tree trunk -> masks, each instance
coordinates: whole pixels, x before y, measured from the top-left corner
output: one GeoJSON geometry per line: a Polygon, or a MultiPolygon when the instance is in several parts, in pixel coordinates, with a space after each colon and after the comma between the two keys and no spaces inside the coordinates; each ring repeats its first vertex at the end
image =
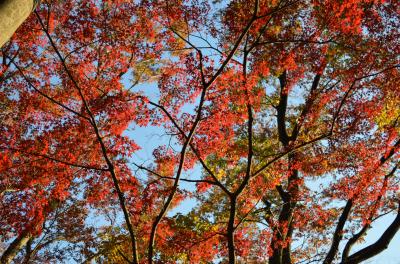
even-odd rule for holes
{"type": "Polygon", "coordinates": [[[28,243],[31,238],[31,234],[26,232],[24,232],[16,238],[14,240],[9,246],[3,254],[0,260],[1,264],[8,264],[12,262],[12,261],[21,249],[28,243]]]}
{"type": "Polygon", "coordinates": [[[236,201],[237,197],[235,196],[231,196],[230,199],[230,212],[228,225],[227,232],[228,246],[229,264],[236,264],[235,248],[234,233],[235,229],[235,225],[236,205],[236,201]]]}
{"type": "Polygon", "coordinates": [[[18,28],[25,20],[29,15],[33,9],[37,1],[35,0],[0,0],[0,47],[2,47],[11,37],[18,28]]]}

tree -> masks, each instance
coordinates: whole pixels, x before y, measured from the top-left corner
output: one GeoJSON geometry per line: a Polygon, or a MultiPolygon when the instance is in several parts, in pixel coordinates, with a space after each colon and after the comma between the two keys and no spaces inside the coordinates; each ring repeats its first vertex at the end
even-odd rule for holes
{"type": "Polygon", "coordinates": [[[222,261],[228,263],[358,263],[381,253],[389,244],[400,227],[398,180],[397,170],[400,144],[399,51],[400,4],[394,1],[353,0],[337,1],[279,0],[183,1],[43,1],[2,51],[0,90],[1,114],[0,161],[2,215],[0,233],[6,246],[2,259],[38,262],[51,259],[52,252],[60,250],[78,262],[146,263],[206,263],[222,261]],[[378,218],[390,214],[395,217],[374,243],[355,251],[351,248],[362,240],[378,218]],[[168,139],[147,150],[153,153],[151,159],[144,162],[139,158],[141,136],[136,131],[147,131],[151,135],[156,130],[168,139]],[[187,201],[195,201],[187,213],[179,212],[187,201]],[[92,224],[76,219],[98,219],[98,224],[92,224]],[[54,248],[54,238],[60,237],[65,241],[54,248]],[[49,228],[48,221],[60,223],[56,228],[49,228]],[[68,213],[59,215],[60,206],[68,213]],[[32,244],[37,249],[32,257],[32,244]]]}

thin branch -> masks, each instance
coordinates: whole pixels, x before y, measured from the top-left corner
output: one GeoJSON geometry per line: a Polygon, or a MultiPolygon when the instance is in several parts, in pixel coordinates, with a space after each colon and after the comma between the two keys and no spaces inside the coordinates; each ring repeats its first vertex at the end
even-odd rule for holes
{"type": "Polygon", "coordinates": [[[53,98],[44,93],[34,85],[33,84],[30,80],[24,73],[20,67],[14,62],[12,62],[13,64],[17,69],[28,84],[29,86],[41,95],[55,104],[78,116],[88,121],[90,120],[89,118],[79,113],[65,105],[59,102],[53,98]]]}
{"type": "MultiPolygon", "coordinates": [[[[139,169],[145,170],[146,171],[156,176],[161,179],[176,180],[176,178],[174,177],[164,176],[144,166],[140,165],[137,164],[133,162],[134,165],[139,169]]],[[[213,185],[217,185],[217,183],[213,181],[207,180],[196,180],[181,178],[180,180],[182,181],[194,183],[207,183],[213,185]]]]}
{"type": "Polygon", "coordinates": [[[100,168],[88,165],[74,163],[63,160],[44,154],[42,154],[34,152],[28,152],[23,150],[7,147],[1,147],[0,145],[0,149],[13,151],[14,152],[18,152],[33,156],[35,156],[47,159],[55,162],[74,167],[90,170],[107,171],[109,170],[105,168],[100,168]]]}
{"type": "Polygon", "coordinates": [[[283,157],[299,149],[307,146],[316,142],[330,137],[331,135],[331,133],[327,133],[313,139],[302,143],[290,149],[276,155],[273,159],[269,161],[265,164],[263,165],[257,170],[252,174],[252,177],[256,176],[262,172],[272,164],[279,160],[283,157]]]}
{"type": "MultiPolygon", "coordinates": [[[[201,164],[202,166],[206,171],[213,179],[217,186],[221,188],[225,193],[229,195],[230,191],[221,183],[202,158],[199,152],[196,148],[192,142],[190,142],[189,145],[192,150],[201,164]]],[[[158,104],[151,101],[149,101],[149,104],[154,106],[160,109],[169,119],[184,138],[187,139],[187,137],[184,131],[180,127],[172,116],[167,110],[164,106],[158,104]]]]}

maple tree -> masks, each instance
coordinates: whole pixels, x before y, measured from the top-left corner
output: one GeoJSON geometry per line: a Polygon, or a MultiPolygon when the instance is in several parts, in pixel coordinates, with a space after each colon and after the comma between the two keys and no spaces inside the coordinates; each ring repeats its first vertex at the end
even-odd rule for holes
{"type": "Polygon", "coordinates": [[[400,74],[399,70],[400,8],[398,1],[352,0],[242,0],[222,1],[192,0],[154,1],[44,0],[7,44],[1,48],[0,88],[0,237],[3,244],[2,263],[46,263],[75,261],[79,263],[213,263],[359,263],[377,255],[386,249],[400,227],[400,208],[398,163],[400,147],[400,74]],[[390,214],[395,218],[371,245],[363,246],[362,241],[377,219],[390,214]],[[169,140],[153,142],[151,159],[143,161],[141,139],[155,131],[169,140]],[[182,211],[187,203],[191,203],[186,213],[182,211]]]}

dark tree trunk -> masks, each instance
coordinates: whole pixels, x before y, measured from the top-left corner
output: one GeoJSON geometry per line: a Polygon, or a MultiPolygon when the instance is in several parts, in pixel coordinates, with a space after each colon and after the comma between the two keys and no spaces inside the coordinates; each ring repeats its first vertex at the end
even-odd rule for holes
{"type": "Polygon", "coordinates": [[[9,246],[6,250],[1,257],[1,264],[8,264],[12,262],[12,261],[18,253],[23,247],[27,245],[27,244],[30,240],[32,236],[28,232],[24,232],[16,238],[14,240],[9,246]]]}

